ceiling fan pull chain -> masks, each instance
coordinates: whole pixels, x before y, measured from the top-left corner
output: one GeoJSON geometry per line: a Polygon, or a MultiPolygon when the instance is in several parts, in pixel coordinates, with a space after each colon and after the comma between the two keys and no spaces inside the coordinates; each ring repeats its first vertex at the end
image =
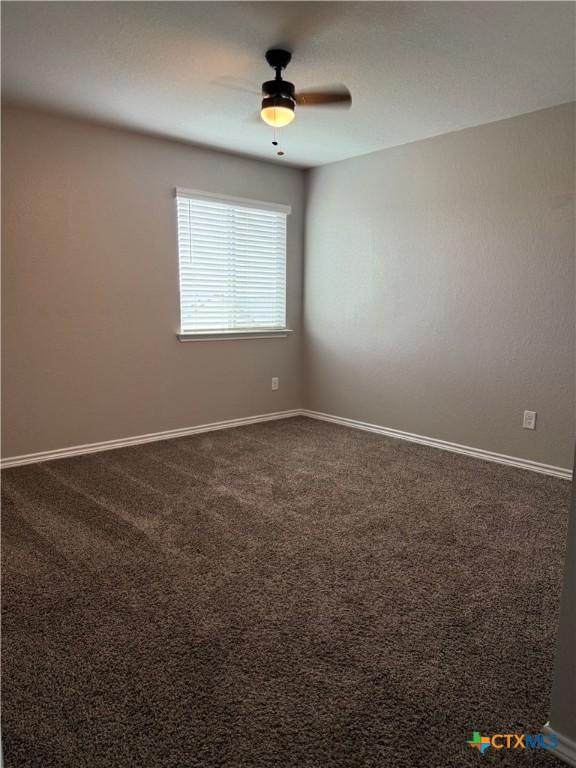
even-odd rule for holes
{"type": "Polygon", "coordinates": [[[277,149],[277,154],[278,156],[282,156],[286,153],[279,148],[279,143],[277,135],[277,130],[275,126],[273,128],[273,139],[272,143],[277,149]]]}

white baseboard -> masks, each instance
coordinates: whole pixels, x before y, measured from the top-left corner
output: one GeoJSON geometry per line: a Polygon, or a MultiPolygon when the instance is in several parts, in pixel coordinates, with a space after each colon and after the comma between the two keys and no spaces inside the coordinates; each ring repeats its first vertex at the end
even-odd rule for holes
{"type": "Polygon", "coordinates": [[[5,468],[53,460],[104,451],[158,441],[165,440],[218,430],[293,417],[302,414],[299,409],[283,411],[189,427],[135,436],[126,438],[74,446],[66,448],[4,458],[0,461],[0,467],[5,468]]]}
{"type": "Polygon", "coordinates": [[[572,476],[572,470],[525,459],[509,456],[381,426],[346,418],[305,409],[294,409],[283,411],[183,428],[88,444],[73,446],[66,448],[4,458],[0,461],[0,468],[6,468],[115,449],[152,442],[258,423],[300,416],[304,416],[412,442],[477,458],[570,480],[572,476]]]}
{"type": "Polygon", "coordinates": [[[537,472],[569,480],[572,480],[572,470],[529,460],[505,455],[441,440],[355,420],[305,409],[300,414],[316,419],[326,421],[349,427],[381,434],[389,437],[396,438],[465,455],[484,460],[537,472]]]}
{"type": "Polygon", "coordinates": [[[576,742],[555,730],[549,722],[543,727],[542,732],[557,743],[557,746],[548,750],[568,764],[576,768],[576,742]]]}

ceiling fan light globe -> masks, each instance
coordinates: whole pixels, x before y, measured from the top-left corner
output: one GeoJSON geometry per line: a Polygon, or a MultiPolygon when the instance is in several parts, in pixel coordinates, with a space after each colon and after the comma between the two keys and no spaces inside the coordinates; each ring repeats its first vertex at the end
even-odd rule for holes
{"type": "Polygon", "coordinates": [[[294,107],[294,103],[291,99],[284,96],[269,96],[262,100],[261,116],[264,122],[273,127],[279,128],[287,125],[292,122],[295,116],[294,107]]]}
{"type": "Polygon", "coordinates": [[[261,116],[264,122],[271,126],[279,128],[287,125],[292,122],[295,116],[294,111],[286,107],[266,107],[261,110],[261,116]]]}

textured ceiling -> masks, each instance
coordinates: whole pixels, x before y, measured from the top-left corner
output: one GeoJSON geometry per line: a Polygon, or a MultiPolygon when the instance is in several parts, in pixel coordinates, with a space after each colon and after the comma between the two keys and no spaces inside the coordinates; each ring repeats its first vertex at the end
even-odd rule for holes
{"type": "Polygon", "coordinates": [[[556,2],[2,2],[3,93],[6,101],[55,110],[273,160],[272,131],[257,118],[259,95],[248,92],[272,74],[263,57],[266,48],[283,43],[295,52],[287,76],[300,88],[344,81],[354,94],[351,111],[298,109],[295,122],[280,133],[286,156],[276,161],[304,166],[317,165],[551,106],[574,99],[574,3],[556,2]]]}

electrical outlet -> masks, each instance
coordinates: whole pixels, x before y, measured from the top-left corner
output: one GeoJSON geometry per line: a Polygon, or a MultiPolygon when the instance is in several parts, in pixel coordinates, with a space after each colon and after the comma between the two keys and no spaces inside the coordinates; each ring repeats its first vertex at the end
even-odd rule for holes
{"type": "Polygon", "coordinates": [[[271,388],[274,392],[275,391],[279,389],[279,378],[277,377],[273,377],[271,381],[271,388]]]}
{"type": "Polygon", "coordinates": [[[528,429],[534,430],[536,426],[536,416],[537,416],[536,412],[532,411],[525,410],[523,418],[523,428],[528,429]]]}

